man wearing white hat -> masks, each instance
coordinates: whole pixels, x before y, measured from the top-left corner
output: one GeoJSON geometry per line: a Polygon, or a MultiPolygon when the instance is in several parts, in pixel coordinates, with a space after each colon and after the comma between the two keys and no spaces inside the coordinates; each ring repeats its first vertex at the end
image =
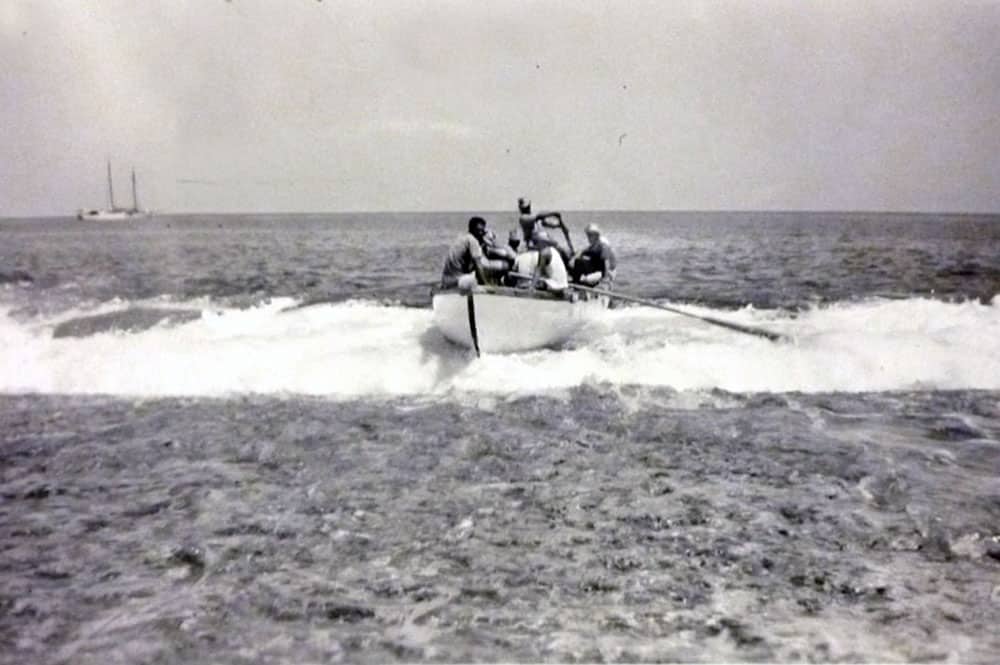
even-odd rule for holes
{"type": "Polygon", "coordinates": [[[571,274],[574,282],[585,285],[594,286],[601,285],[609,288],[614,279],[616,267],[616,257],[608,241],[603,237],[600,229],[597,224],[591,223],[584,229],[588,240],[588,246],[574,257],[570,263],[571,274]]]}

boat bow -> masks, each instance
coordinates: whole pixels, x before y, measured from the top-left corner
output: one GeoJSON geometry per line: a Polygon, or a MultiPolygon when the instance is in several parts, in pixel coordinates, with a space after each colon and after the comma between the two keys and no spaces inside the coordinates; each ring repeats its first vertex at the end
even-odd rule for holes
{"type": "Polygon", "coordinates": [[[434,322],[445,337],[455,343],[478,352],[499,353],[523,351],[554,346],[564,342],[585,323],[606,307],[606,300],[599,299],[589,300],[541,291],[500,287],[478,287],[472,291],[449,289],[436,292],[433,296],[434,322]]]}

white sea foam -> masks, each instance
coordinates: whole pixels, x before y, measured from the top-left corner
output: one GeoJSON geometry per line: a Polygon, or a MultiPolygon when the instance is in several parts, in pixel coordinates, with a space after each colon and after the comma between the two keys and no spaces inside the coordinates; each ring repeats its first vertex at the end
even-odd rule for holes
{"type": "MultiPolygon", "coordinates": [[[[792,336],[793,342],[774,343],[653,309],[630,308],[608,311],[603,319],[582,329],[565,349],[480,357],[446,343],[434,328],[430,310],[354,302],[317,306],[280,314],[285,300],[246,310],[210,308],[203,302],[182,305],[203,310],[202,318],[178,325],[160,325],[138,332],[109,331],[82,337],[53,338],[52,331],[70,315],[55,319],[15,320],[0,306],[0,392],[95,393],[126,395],[224,395],[238,393],[296,393],[351,397],[398,395],[453,395],[471,392],[516,395],[565,388],[589,382],[666,386],[681,390],[720,388],[731,391],[871,391],[925,389],[1000,389],[1000,296],[987,305],[975,302],[949,303],[928,299],[884,300],[839,304],[797,313],[747,309],[735,312],[687,309],[697,313],[763,327],[792,336]]],[[[73,316],[113,311],[118,304],[73,316]]]]}

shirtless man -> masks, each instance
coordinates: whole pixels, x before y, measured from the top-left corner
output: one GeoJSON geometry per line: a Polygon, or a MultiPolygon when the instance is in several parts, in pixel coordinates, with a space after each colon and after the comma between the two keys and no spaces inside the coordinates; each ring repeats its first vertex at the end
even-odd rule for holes
{"type": "Polygon", "coordinates": [[[560,228],[565,236],[567,247],[563,247],[552,241],[554,246],[563,258],[564,263],[568,262],[574,253],[568,230],[559,212],[540,212],[533,215],[530,198],[522,197],[518,199],[519,216],[518,220],[524,243],[523,252],[534,247],[534,235],[544,227],[560,228]],[[554,218],[555,222],[546,221],[554,218]]]}

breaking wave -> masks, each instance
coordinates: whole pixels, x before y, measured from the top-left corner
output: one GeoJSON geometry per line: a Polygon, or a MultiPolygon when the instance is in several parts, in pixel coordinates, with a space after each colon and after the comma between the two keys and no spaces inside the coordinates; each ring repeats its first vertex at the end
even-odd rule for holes
{"type": "Polygon", "coordinates": [[[64,313],[54,318],[16,316],[0,305],[0,393],[27,392],[148,396],[217,396],[247,393],[308,394],[348,398],[402,395],[451,396],[464,393],[529,394],[594,383],[667,387],[682,391],[720,389],[736,392],[848,392],[955,389],[1000,389],[1000,296],[989,302],[952,303],[918,298],[841,303],[798,312],[747,309],[723,312],[684,306],[688,311],[769,329],[791,336],[791,342],[774,343],[654,309],[631,307],[608,311],[603,318],[584,327],[561,349],[477,358],[445,341],[433,326],[431,310],[355,301],[280,312],[294,301],[281,298],[248,310],[220,308],[204,301],[181,303],[110,303],[96,309],[64,313]]]}

